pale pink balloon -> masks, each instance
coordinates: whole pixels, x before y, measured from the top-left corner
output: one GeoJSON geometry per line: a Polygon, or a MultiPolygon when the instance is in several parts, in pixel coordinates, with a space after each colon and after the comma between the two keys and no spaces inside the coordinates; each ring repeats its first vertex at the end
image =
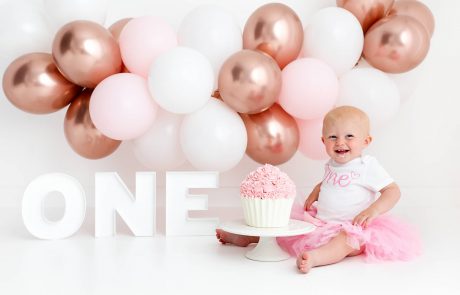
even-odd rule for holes
{"type": "Polygon", "coordinates": [[[295,118],[304,119],[312,119],[321,117],[334,106],[338,96],[338,88],[339,86],[337,77],[333,69],[325,63],[317,59],[311,58],[302,58],[294,61],[286,66],[282,72],[282,85],[280,95],[278,100],[283,109],[295,118]]]}
{"type": "Polygon", "coordinates": [[[318,118],[311,120],[297,120],[297,124],[299,129],[300,140],[298,149],[302,154],[311,159],[316,160],[324,160],[329,158],[324,147],[324,145],[321,139],[322,135],[323,118],[318,118]]]}
{"type": "Polygon", "coordinates": [[[178,45],[176,33],[172,27],[166,21],[154,16],[144,16],[130,20],[124,27],[119,36],[119,44],[123,62],[130,72],[144,77],[148,76],[150,66],[158,55],[178,45]]]}
{"type": "Polygon", "coordinates": [[[127,73],[119,73],[111,76],[102,81],[94,90],[92,94],[89,107],[91,119],[98,130],[110,138],[120,140],[127,140],[136,138],[143,134],[150,128],[154,121],[158,107],[150,96],[146,80],[138,75],[127,73]]]}

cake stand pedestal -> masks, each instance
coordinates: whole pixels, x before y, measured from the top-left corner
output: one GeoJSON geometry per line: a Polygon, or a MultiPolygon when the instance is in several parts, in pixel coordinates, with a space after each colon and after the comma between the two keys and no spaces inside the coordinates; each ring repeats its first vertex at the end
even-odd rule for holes
{"type": "Polygon", "coordinates": [[[310,223],[298,220],[290,219],[288,226],[276,228],[261,228],[248,226],[243,219],[236,220],[225,222],[219,225],[219,228],[227,232],[241,235],[252,236],[256,236],[261,237],[255,248],[247,252],[245,256],[249,259],[257,261],[270,261],[270,262],[286,260],[291,256],[280,248],[276,241],[276,237],[285,237],[305,234],[313,231],[316,227],[310,223]]]}

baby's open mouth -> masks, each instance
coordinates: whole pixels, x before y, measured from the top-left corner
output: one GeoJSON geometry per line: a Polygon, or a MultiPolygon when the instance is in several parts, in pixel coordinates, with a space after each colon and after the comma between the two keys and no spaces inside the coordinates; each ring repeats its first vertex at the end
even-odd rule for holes
{"type": "Polygon", "coordinates": [[[335,150],[335,154],[336,153],[340,155],[343,155],[349,152],[349,149],[339,149],[335,150]]]}

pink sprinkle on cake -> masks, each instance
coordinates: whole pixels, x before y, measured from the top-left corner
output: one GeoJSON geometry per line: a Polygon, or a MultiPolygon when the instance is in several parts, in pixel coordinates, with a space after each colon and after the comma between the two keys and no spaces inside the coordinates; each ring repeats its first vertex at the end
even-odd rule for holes
{"type": "Polygon", "coordinates": [[[266,164],[258,168],[250,173],[242,182],[240,188],[240,196],[248,198],[270,199],[287,198],[294,198],[296,194],[296,186],[286,173],[283,172],[278,168],[269,164],[266,164]]]}

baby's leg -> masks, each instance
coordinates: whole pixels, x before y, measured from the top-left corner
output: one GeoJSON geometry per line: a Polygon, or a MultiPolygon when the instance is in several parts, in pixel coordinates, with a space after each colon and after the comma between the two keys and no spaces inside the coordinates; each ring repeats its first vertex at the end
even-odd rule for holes
{"type": "Polygon", "coordinates": [[[216,236],[220,243],[224,244],[228,243],[236,245],[236,246],[245,247],[252,243],[258,243],[259,239],[259,237],[249,236],[239,235],[227,232],[224,231],[220,229],[216,229],[216,236]]]}
{"type": "Polygon", "coordinates": [[[351,247],[347,243],[347,237],[346,233],[342,231],[340,234],[335,237],[328,243],[316,249],[309,251],[305,251],[301,253],[297,259],[297,265],[299,270],[304,273],[307,273],[312,267],[337,263],[343,259],[348,256],[354,256],[362,253],[362,250],[357,250],[351,247]]]}

